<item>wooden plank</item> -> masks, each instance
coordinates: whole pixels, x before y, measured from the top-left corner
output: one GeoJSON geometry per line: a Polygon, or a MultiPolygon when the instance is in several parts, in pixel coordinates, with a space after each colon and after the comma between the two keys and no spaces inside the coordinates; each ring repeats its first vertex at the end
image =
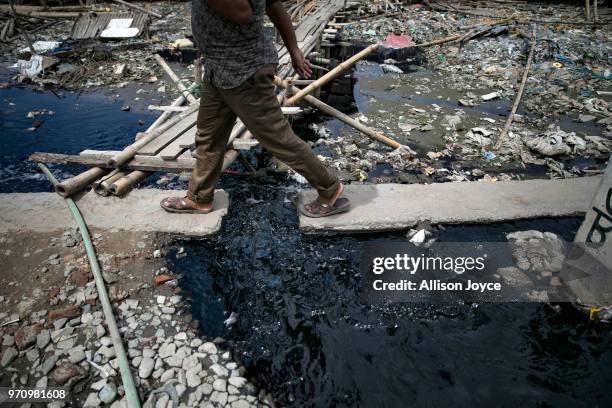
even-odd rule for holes
{"type": "Polygon", "coordinates": [[[172,142],[172,143],[163,149],[159,154],[160,157],[165,160],[174,160],[184,152],[186,148],[189,148],[195,141],[195,137],[197,128],[194,126],[172,142]]]}
{"type": "Polygon", "coordinates": [[[164,133],[162,134],[139,150],[136,154],[143,155],[155,155],[185,132],[195,126],[197,117],[197,112],[194,112],[164,133]]]}
{"type": "MultiPolygon", "coordinates": [[[[29,159],[36,162],[47,163],[76,164],[94,167],[109,168],[114,168],[108,165],[107,161],[120,151],[101,151],[87,150],[78,155],[72,155],[49,153],[34,153],[29,159]]],[[[164,160],[158,156],[150,156],[136,155],[135,157],[120,167],[132,170],[150,171],[153,172],[161,170],[169,172],[176,172],[191,171],[195,165],[195,158],[181,156],[175,160],[164,160]]]]}

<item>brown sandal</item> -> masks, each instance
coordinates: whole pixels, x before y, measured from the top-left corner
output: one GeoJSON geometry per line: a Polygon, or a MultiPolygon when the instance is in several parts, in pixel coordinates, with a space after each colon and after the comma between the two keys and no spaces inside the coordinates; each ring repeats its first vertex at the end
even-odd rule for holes
{"type": "Polygon", "coordinates": [[[329,216],[340,213],[349,211],[350,207],[350,202],[347,198],[341,197],[336,200],[333,205],[322,203],[318,199],[310,203],[303,205],[303,204],[299,206],[299,209],[302,214],[308,217],[315,218],[319,218],[329,216]]]}
{"type": "Polygon", "coordinates": [[[164,199],[160,202],[160,206],[166,211],[172,213],[200,214],[206,214],[210,213],[214,209],[207,210],[203,210],[190,207],[184,198],[176,197],[169,197],[164,199]]]}

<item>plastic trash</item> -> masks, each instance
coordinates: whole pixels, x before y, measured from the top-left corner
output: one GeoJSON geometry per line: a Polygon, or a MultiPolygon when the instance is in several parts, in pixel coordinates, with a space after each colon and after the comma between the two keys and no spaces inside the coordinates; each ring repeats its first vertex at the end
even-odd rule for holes
{"type": "Polygon", "coordinates": [[[395,49],[409,47],[413,46],[414,44],[411,37],[402,34],[398,35],[394,33],[389,33],[383,41],[378,44],[386,48],[391,48],[395,49]]]}
{"type": "Polygon", "coordinates": [[[423,244],[421,243],[425,242],[426,236],[426,229],[422,229],[418,231],[410,238],[409,242],[410,242],[416,245],[423,244]]]}
{"type": "Polygon", "coordinates": [[[485,101],[487,101],[499,98],[502,96],[501,92],[497,91],[496,92],[488,93],[490,94],[481,95],[481,98],[485,101]]]}
{"type": "Polygon", "coordinates": [[[489,151],[487,151],[483,153],[483,156],[486,161],[490,161],[495,159],[496,157],[496,156],[493,152],[489,151]]]}
{"type": "Polygon", "coordinates": [[[559,133],[552,133],[533,139],[526,141],[525,144],[528,148],[545,156],[551,157],[570,153],[571,149],[563,140],[563,136],[559,133]]]}
{"type": "MultiPolygon", "coordinates": [[[[43,54],[47,52],[52,51],[59,47],[61,43],[58,41],[37,41],[32,44],[33,49],[36,54],[43,54]]],[[[31,52],[30,48],[27,47],[20,50],[21,53],[31,52]]]]}
{"type": "Polygon", "coordinates": [[[194,47],[194,43],[190,40],[186,38],[182,38],[175,41],[171,44],[171,47],[174,48],[178,49],[185,48],[190,48],[194,47]]]}
{"type": "Polygon", "coordinates": [[[387,64],[381,64],[380,66],[385,73],[393,73],[402,74],[405,72],[404,71],[397,67],[393,65],[387,64]]]}
{"type": "Polygon", "coordinates": [[[231,312],[230,316],[222,322],[229,328],[236,323],[238,318],[238,314],[235,312],[231,312]]]}
{"type": "Polygon", "coordinates": [[[133,19],[131,18],[124,19],[112,19],[107,26],[100,35],[100,37],[105,38],[129,38],[137,36],[139,32],[139,28],[132,28],[131,26],[133,19]]]}

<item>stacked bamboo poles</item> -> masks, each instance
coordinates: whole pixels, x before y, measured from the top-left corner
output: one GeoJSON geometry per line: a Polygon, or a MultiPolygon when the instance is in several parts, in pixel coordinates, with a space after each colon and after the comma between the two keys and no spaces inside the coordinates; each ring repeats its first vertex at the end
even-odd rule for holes
{"type": "Polygon", "coordinates": [[[138,139],[133,143],[125,148],[110,159],[109,159],[107,163],[109,167],[118,167],[130,160],[140,149],[187,117],[198,110],[199,106],[198,104],[194,104],[184,111],[178,114],[168,121],[149,133],[142,133],[136,136],[138,139]]]}
{"type": "MultiPolygon", "coordinates": [[[[118,167],[126,161],[132,158],[136,151],[160,135],[168,129],[190,114],[196,111],[198,107],[196,103],[196,105],[176,116],[172,120],[165,123],[172,113],[168,111],[163,113],[147,130],[145,133],[138,133],[136,142],[125,149],[118,155],[122,160],[126,151],[133,152],[127,159],[119,164],[111,165],[110,167],[118,167]]],[[[107,175],[110,171],[104,168],[94,167],[74,177],[67,179],[55,186],[56,192],[63,197],[68,197],[84,189],[87,185],[91,184],[107,175]]],[[[115,192],[120,195],[126,192],[132,186],[146,178],[150,173],[139,171],[135,171],[122,178],[117,179],[112,183],[108,184],[108,179],[102,179],[94,186],[94,190],[103,195],[115,194],[115,192]]],[[[190,97],[197,101],[191,94],[191,89],[185,88],[183,84],[181,83],[183,93],[172,103],[172,106],[180,106],[190,97]]]]}
{"type": "Polygon", "coordinates": [[[120,169],[116,169],[111,171],[107,176],[93,183],[93,189],[96,194],[103,196],[108,196],[112,193],[110,189],[113,183],[126,175],[126,173],[120,169]]]}
{"type": "MultiPolygon", "coordinates": [[[[153,173],[136,170],[119,178],[112,180],[114,181],[106,186],[108,193],[118,196],[122,196],[133,188],[137,184],[144,180],[153,173]]],[[[166,62],[159,54],[155,54],[154,57],[156,61],[164,70],[170,78],[174,81],[181,92],[181,97],[174,101],[171,106],[180,106],[187,100],[191,105],[198,101],[191,93],[190,89],[187,88],[166,62]]],[[[171,112],[164,112],[147,130],[145,133],[149,133],[153,131],[171,115],[171,112]]],[[[196,84],[198,74],[196,71],[196,84]]]]}

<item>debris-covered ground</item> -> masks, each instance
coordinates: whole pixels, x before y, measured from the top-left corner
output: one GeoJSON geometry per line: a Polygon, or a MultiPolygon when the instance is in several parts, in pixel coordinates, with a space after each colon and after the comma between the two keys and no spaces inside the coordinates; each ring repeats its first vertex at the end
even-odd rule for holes
{"type": "MultiPolygon", "coordinates": [[[[0,336],[3,342],[0,357],[0,385],[8,387],[64,387],[70,391],[65,401],[50,403],[51,407],[69,406],[96,407],[101,405],[118,407],[125,406],[117,359],[107,328],[81,238],[76,230],[67,230],[62,234],[3,234],[0,238],[3,272],[0,281],[0,336]]],[[[198,406],[207,401],[212,406],[246,407],[272,403],[269,395],[252,384],[245,371],[233,358],[232,353],[224,348],[225,340],[221,337],[206,339],[197,331],[198,323],[189,313],[177,283],[177,276],[164,265],[163,258],[166,251],[163,238],[150,235],[94,233],[94,242],[103,271],[104,278],[131,364],[137,374],[136,384],[145,407],[198,406]]],[[[179,248],[175,257],[185,257],[184,251],[179,248]]]]}
{"type": "MultiPolygon", "coordinates": [[[[346,24],[338,35],[349,44],[365,44],[385,40],[390,33],[407,36],[410,43],[421,44],[476,30],[483,33],[463,43],[448,43],[404,51],[385,49],[369,61],[358,63],[354,75],[357,79],[355,90],[356,118],[419,151],[417,158],[402,158],[368,139],[346,128],[340,138],[328,138],[318,141],[328,148],[334,166],[343,171],[346,179],[362,181],[377,164],[391,165],[394,177],[381,177],[375,173],[374,182],[398,181],[403,182],[484,180],[489,181],[538,177],[562,178],[599,174],[605,165],[612,147],[612,118],[609,104],[612,75],[610,56],[610,25],[592,26],[538,23],[535,52],[522,100],[509,132],[499,149],[494,148],[515,98],[523,74],[530,45],[531,26],[486,18],[432,10],[421,3],[388,11],[391,16],[371,17],[346,24]]],[[[566,16],[579,14],[582,9],[568,6],[549,6],[533,4],[517,15],[562,20],[566,16]]],[[[511,16],[510,9],[504,9],[494,14],[511,16]]],[[[326,129],[316,128],[318,135],[325,135],[326,129]]]]}
{"type": "MultiPolygon", "coordinates": [[[[191,36],[190,2],[147,2],[147,8],[162,15],[160,19],[152,18],[148,28],[148,35],[142,34],[135,38],[115,40],[107,40],[96,38],[77,40],[71,38],[71,31],[76,19],[56,19],[53,25],[37,33],[33,46],[39,55],[43,55],[46,59],[44,72],[29,77],[19,70],[18,60],[29,60],[31,53],[26,42],[21,36],[8,44],[2,44],[2,61],[0,70],[11,77],[10,83],[28,83],[39,86],[56,87],[75,90],[94,89],[101,87],[119,92],[123,87],[140,85],[137,97],[150,99],[150,94],[169,94],[174,97],[180,92],[173,81],[166,77],[163,70],[155,61],[154,54],[160,52],[172,60],[184,60],[193,61],[195,54],[194,44],[186,36],[191,36]]],[[[184,65],[185,78],[193,82],[193,64],[189,63],[184,65]]],[[[119,11],[124,10],[120,5],[110,3],[103,5],[105,10],[119,11]]]]}

